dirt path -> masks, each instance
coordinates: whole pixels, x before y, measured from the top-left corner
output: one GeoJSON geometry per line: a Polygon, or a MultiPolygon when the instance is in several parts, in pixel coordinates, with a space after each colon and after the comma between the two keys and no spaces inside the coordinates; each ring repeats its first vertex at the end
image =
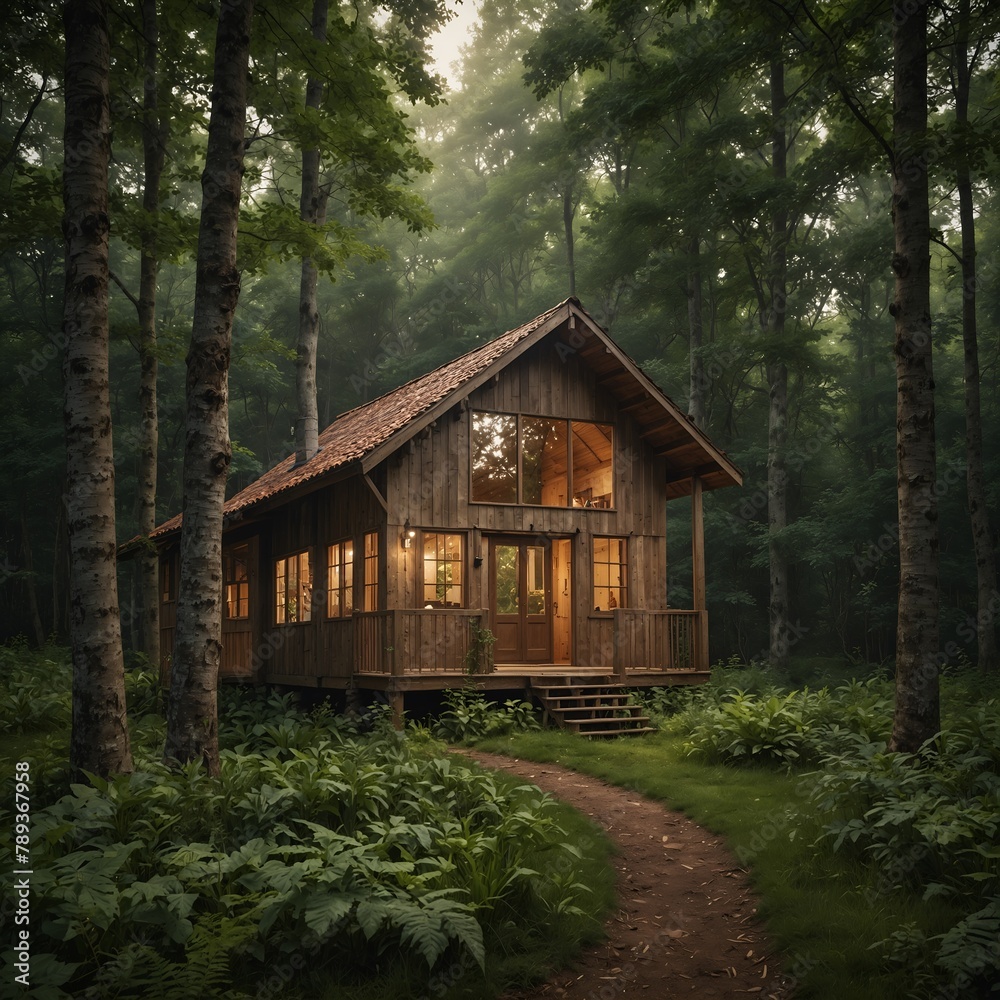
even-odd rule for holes
{"type": "Polygon", "coordinates": [[[575,964],[535,989],[508,994],[506,1000],[617,1000],[621,997],[646,997],[650,1000],[738,998],[789,998],[791,994],[756,916],[756,906],[745,875],[718,839],[686,818],[638,795],[553,764],[541,764],[465,749],[463,753],[485,767],[501,769],[528,780],[586,814],[606,830],[619,851],[612,859],[617,873],[618,907],[606,924],[607,939],[580,956],[575,964]]]}

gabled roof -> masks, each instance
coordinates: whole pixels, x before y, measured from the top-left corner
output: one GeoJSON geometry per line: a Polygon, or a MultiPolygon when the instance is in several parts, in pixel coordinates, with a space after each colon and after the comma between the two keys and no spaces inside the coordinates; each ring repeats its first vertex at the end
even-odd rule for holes
{"type": "MultiPolygon", "coordinates": [[[[539,341],[557,331],[569,349],[578,353],[597,373],[599,379],[637,421],[654,449],[668,458],[668,497],[689,494],[691,476],[702,476],[705,490],[742,483],[741,473],[660,389],[653,384],[582,308],[577,299],[571,298],[515,329],[371,401],[341,414],[319,436],[319,452],[306,462],[297,465],[292,454],[226,502],[224,509],[226,518],[253,508],[272,506],[279,497],[348,475],[365,473],[539,341]]],[[[180,514],[156,528],[151,537],[160,538],[180,528],[180,514]]]]}

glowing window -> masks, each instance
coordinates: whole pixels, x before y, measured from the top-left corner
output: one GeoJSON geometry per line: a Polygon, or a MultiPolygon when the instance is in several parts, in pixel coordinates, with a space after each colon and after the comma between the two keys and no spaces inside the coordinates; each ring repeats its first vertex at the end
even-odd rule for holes
{"type": "Polygon", "coordinates": [[[347,539],[328,546],[328,574],[327,613],[328,617],[349,617],[353,612],[354,549],[353,540],[347,539]]]}
{"type": "Polygon", "coordinates": [[[607,611],[627,606],[627,573],[626,542],[625,538],[597,537],[593,539],[593,606],[595,611],[607,611]]]}
{"type": "Polygon", "coordinates": [[[230,619],[244,619],[249,617],[248,547],[245,543],[224,553],[223,562],[225,605],[225,618],[230,619]]]}
{"type": "Polygon", "coordinates": [[[311,621],[312,580],[308,550],[276,560],[275,566],[275,620],[277,624],[287,624],[311,621]]]}
{"type": "Polygon", "coordinates": [[[463,607],[463,581],[462,536],[457,534],[425,533],[423,537],[423,605],[437,608],[450,607],[463,607]]]}
{"type": "Polygon", "coordinates": [[[365,611],[373,611],[378,610],[378,532],[371,532],[364,535],[364,602],[363,606],[365,611]]]}

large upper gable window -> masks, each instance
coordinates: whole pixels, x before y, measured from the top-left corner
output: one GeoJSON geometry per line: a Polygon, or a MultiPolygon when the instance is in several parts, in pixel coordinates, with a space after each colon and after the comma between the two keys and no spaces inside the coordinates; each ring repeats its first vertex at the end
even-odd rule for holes
{"type": "Polygon", "coordinates": [[[608,424],[532,416],[474,412],[472,418],[472,502],[490,503],[609,508],[613,506],[613,427],[608,424]]]}

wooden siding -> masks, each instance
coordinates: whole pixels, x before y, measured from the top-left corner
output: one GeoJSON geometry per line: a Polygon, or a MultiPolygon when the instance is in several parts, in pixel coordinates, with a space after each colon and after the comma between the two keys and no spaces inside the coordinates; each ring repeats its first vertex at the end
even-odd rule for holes
{"type": "MultiPolygon", "coordinates": [[[[280,677],[283,683],[311,686],[346,686],[354,670],[355,631],[350,618],[328,618],[326,599],[328,546],[350,538],[355,550],[353,599],[355,608],[363,607],[363,540],[365,532],[380,531],[379,578],[380,605],[385,608],[386,580],[386,545],[384,529],[385,513],[374,493],[361,476],[356,476],[305,496],[272,512],[265,542],[261,544],[263,644],[268,654],[261,679],[280,677]],[[311,621],[285,625],[275,625],[274,563],[277,559],[308,549],[313,586],[311,621]]],[[[384,478],[377,475],[372,478],[376,489],[384,490],[384,478]]]]}
{"type": "Polygon", "coordinates": [[[388,606],[411,607],[420,606],[420,555],[417,547],[403,550],[401,540],[407,519],[412,527],[432,531],[462,531],[466,539],[464,558],[466,605],[473,608],[490,607],[488,535],[510,534],[572,540],[572,662],[582,666],[614,666],[613,622],[593,615],[592,538],[604,535],[628,539],[628,604],[635,609],[666,608],[666,467],[643,439],[635,421],[620,408],[592,371],[568,345],[552,338],[536,346],[386,461],[387,543],[389,554],[388,606]],[[471,420],[474,411],[513,413],[609,423],[614,426],[614,506],[611,510],[473,503],[471,499],[471,420]]]}

